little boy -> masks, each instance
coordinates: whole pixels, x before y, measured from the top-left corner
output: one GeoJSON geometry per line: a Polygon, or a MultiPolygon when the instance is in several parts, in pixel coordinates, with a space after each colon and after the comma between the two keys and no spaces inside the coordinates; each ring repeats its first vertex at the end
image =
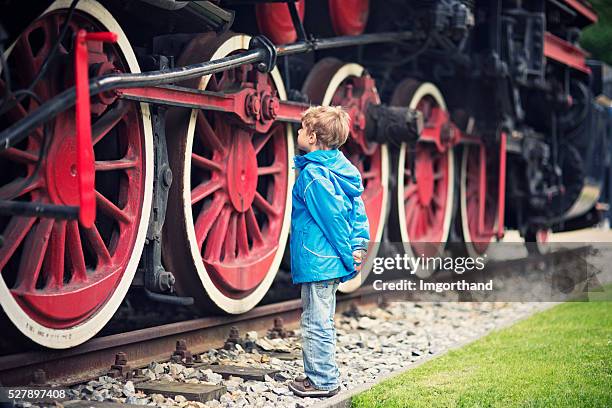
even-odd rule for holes
{"type": "Polygon", "coordinates": [[[302,126],[298,133],[298,147],[307,154],[294,157],[295,168],[301,170],[292,191],[292,214],[290,247],[292,277],[295,284],[302,283],[301,294],[303,309],[301,321],[303,355],[305,378],[298,378],[288,386],[297,395],[303,397],[329,397],[339,392],[339,373],[335,360],[335,350],[336,334],[334,324],[336,300],[335,295],[339,284],[355,277],[359,272],[368,247],[369,235],[369,225],[361,195],[363,188],[359,170],[337,149],[346,142],[349,134],[350,119],[348,113],[340,107],[316,106],[305,111],[302,116],[302,126]]]}

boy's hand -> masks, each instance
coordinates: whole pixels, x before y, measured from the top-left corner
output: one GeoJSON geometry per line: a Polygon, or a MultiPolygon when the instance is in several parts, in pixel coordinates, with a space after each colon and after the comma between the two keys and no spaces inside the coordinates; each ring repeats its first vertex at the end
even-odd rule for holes
{"type": "Polygon", "coordinates": [[[352,253],[356,271],[359,272],[361,271],[362,263],[365,259],[365,257],[366,251],[362,249],[357,249],[359,250],[356,250],[352,253]]]}

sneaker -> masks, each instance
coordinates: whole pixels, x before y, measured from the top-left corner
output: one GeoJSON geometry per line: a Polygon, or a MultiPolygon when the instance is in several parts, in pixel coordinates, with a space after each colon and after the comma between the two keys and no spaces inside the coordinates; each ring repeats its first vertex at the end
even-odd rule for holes
{"type": "Polygon", "coordinates": [[[322,390],[315,388],[308,378],[302,379],[300,378],[293,381],[287,387],[296,395],[300,397],[304,397],[321,398],[330,397],[338,393],[341,387],[331,390],[322,390]]]}

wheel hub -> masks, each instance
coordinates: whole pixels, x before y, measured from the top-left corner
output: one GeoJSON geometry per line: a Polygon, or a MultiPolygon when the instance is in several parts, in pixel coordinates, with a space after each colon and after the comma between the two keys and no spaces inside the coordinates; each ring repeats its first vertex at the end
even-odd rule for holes
{"type": "Polygon", "coordinates": [[[230,152],[227,165],[227,181],[228,191],[232,205],[238,212],[243,213],[251,207],[256,190],[258,178],[258,170],[256,153],[250,140],[249,135],[242,131],[240,132],[235,132],[235,139],[230,152]]]}
{"type": "Polygon", "coordinates": [[[72,133],[57,132],[57,128],[56,133],[58,140],[53,142],[50,149],[50,153],[46,162],[46,173],[48,193],[52,202],[58,204],[77,206],[79,205],[79,194],[77,180],[76,149],[77,151],[76,141],[72,133]]]}

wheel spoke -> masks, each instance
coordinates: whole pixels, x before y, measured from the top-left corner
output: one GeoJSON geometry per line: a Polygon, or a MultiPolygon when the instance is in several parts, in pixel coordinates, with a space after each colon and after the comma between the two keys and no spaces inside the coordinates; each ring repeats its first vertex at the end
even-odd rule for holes
{"type": "Polygon", "coordinates": [[[406,226],[409,233],[409,237],[412,239],[410,232],[412,226],[415,222],[414,214],[417,209],[418,205],[418,197],[414,194],[405,204],[406,226]]]}
{"type": "Polygon", "coordinates": [[[432,207],[430,206],[429,205],[426,209],[427,215],[427,226],[431,226],[435,224],[436,219],[434,211],[432,207]]]}
{"type": "Polygon", "coordinates": [[[108,171],[121,170],[125,170],[137,167],[138,163],[136,160],[124,159],[119,160],[101,161],[95,161],[95,171],[108,171]]]}
{"type": "Polygon", "coordinates": [[[224,243],[224,250],[225,260],[232,259],[236,258],[237,234],[237,226],[238,214],[236,213],[232,213],[229,222],[227,237],[224,243]]]}
{"type": "Polygon", "coordinates": [[[70,279],[74,282],[83,282],[87,280],[87,276],[85,263],[83,249],[79,232],[78,221],[69,221],[67,229],[67,246],[69,255],[73,269],[72,278],[70,279]]]}
{"type": "Polygon", "coordinates": [[[442,198],[439,194],[435,194],[435,192],[432,198],[433,202],[438,208],[442,208],[443,204],[442,198]]]}
{"type": "Polygon", "coordinates": [[[218,91],[219,87],[218,88],[218,83],[217,79],[216,74],[210,74],[210,77],[207,87],[209,91],[218,91]]]}
{"type": "Polygon", "coordinates": [[[204,242],[212,225],[219,215],[226,201],[221,198],[215,198],[209,207],[201,210],[197,218],[195,225],[195,233],[199,248],[201,249],[204,242]]]}
{"type": "Polygon", "coordinates": [[[248,235],[246,223],[246,218],[244,213],[240,213],[238,217],[238,222],[237,241],[238,251],[239,255],[246,256],[249,252],[248,235]]]}
{"type": "Polygon", "coordinates": [[[221,188],[224,184],[219,180],[211,180],[198,185],[191,193],[191,204],[193,205],[200,201],[209,195],[221,188]]]}
{"type": "Polygon", "coordinates": [[[14,148],[8,148],[0,153],[0,157],[10,160],[17,163],[26,164],[35,164],[38,160],[37,156],[29,152],[14,148]]]}
{"type": "Polygon", "coordinates": [[[115,107],[109,110],[92,125],[92,144],[95,146],[101,140],[120,122],[127,112],[129,107],[128,103],[121,101],[115,107]]]}
{"type": "Polygon", "coordinates": [[[404,200],[406,200],[409,198],[418,191],[418,188],[416,184],[409,184],[404,190],[404,200]]]}
{"type": "Polygon", "coordinates": [[[48,250],[49,252],[49,266],[46,272],[46,286],[50,288],[61,288],[63,285],[66,238],[66,220],[57,220],[54,225],[48,250]]]}
{"type": "Polygon", "coordinates": [[[192,153],[192,161],[194,165],[200,168],[209,170],[213,171],[217,171],[222,172],[223,168],[220,164],[195,153],[192,153]]]}
{"type": "Polygon", "coordinates": [[[374,178],[377,176],[377,172],[370,170],[371,171],[364,172],[362,175],[362,180],[364,180],[374,178]]]}
{"type": "Polygon", "coordinates": [[[282,171],[282,167],[279,163],[274,165],[261,167],[258,168],[258,176],[268,175],[280,173],[282,171]]]}
{"type": "Polygon", "coordinates": [[[412,218],[412,222],[410,226],[410,235],[412,240],[416,240],[419,236],[418,232],[420,232],[420,228],[422,221],[422,211],[419,205],[414,207],[418,207],[419,208],[415,208],[414,216],[412,218]]]}
{"type": "Polygon", "coordinates": [[[212,261],[216,261],[220,260],[221,251],[224,243],[226,240],[226,235],[228,228],[229,219],[231,214],[231,208],[228,206],[224,206],[219,216],[215,221],[213,228],[210,232],[210,236],[207,242],[205,252],[205,259],[212,261]]]}
{"type": "Polygon", "coordinates": [[[253,144],[256,156],[261,151],[265,144],[269,141],[272,136],[274,132],[274,131],[270,130],[269,132],[262,137],[261,137],[255,142],[253,144]]]}
{"type": "Polygon", "coordinates": [[[87,229],[84,229],[84,233],[92,248],[98,258],[98,263],[105,264],[109,264],[111,261],[111,256],[106,245],[103,240],[98,229],[95,224],[91,228],[87,229]]]}
{"type": "Polygon", "coordinates": [[[278,211],[258,192],[256,191],[254,196],[253,203],[253,204],[266,213],[271,216],[275,216],[278,215],[278,211]]]}
{"type": "Polygon", "coordinates": [[[257,243],[261,244],[264,242],[262,234],[260,228],[258,224],[252,207],[247,210],[246,215],[246,225],[250,235],[252,238],[254,244],[257,243]]]}
{"type": "MultiPolygon", "coordinates": [[[[16,102],[14,106],[5,113],[12,122],[16,122],[28,115],[28,110],[20,103],[22,102],[17,102],[13,96],[10,97],[10,102],[6,103],[12,103],[16,102]]],[[[6,93],[6,89],[4,81],[0,81],[0,94],[4,95],[6,93]]],[[[38,128],[34,131],[39,140],[42,140],[42,136],[43,136],[41,128],[38,128]]]]}
{"type": "Polygon", "coordinates": [[[40,179],[37,178],[26,185],[24,183],[25,178],[17,178],[11,182],[1,187],[0,188],[0,199],[9,200],[15,199],[36,189],[40,187],[40,179]]]}
{"type": "Polygon", "coordinates": [[[130,218],[124,211],[120,209],[113,203],[104,196],[98,191],[95,191],[96,197],[96,203],[99,209],[107,215],[119,222],[127,224],[130,222],[130,218]]]}
{"type": "Polygon", "coordinates": [[[202,110],[199,110],[197,114],[196,127],[196,133],[203,144],[210,147],[211,149],[216,150],[225,154],[226,152],[225,148],[223,144],[215,132],[210,125],[209,121],[204,114],[202,110]]]}
{"type": "Polygon", "coordinates": [[[54,219],[46,218],[42,218],[36,226],[31,231],[28,235],[25,241],[20,263],[18,270],[15,290],[19,292],[31,292],[35,290],[37,281],[47,248],[52,229],[54,223],[54,219]]]}
{"type": "Polygon", "coordinates": [[[35,217],[22,217],[16,216],[11,218],[4,232],[4,245],[0,247],[0,270],[4,267],[20,244],[25,236],[30,230],[36,219],[35,217]]]}

